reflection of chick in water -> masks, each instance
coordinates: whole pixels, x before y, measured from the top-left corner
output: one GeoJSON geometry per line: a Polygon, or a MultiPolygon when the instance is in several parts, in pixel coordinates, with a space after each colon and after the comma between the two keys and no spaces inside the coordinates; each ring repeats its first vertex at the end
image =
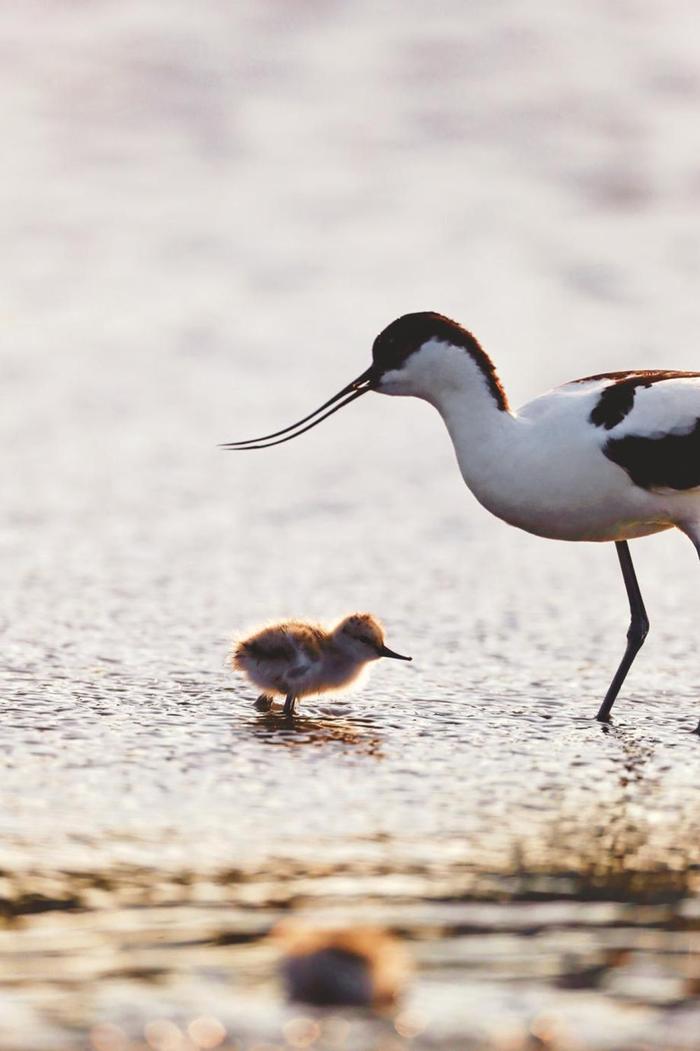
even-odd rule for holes
{"type": "Polygon", "coordinates": [[[325,714],[314,718],[296,717],[292,719],[280,717],[279,713],[268,713],[248,724],[248,731],[265,743],[290,749],[313,747],[347,746],[361,754],[381,758],[382,739],[372,722],[365,719],[357,720],[325,714]]]}
{"type": "Polygon", "coordinates": [[[296,700],[304,696],[339,690],[354,682],[368,663],[383,657],[405,660],[412,659],[392,651],[385,645],[382,625],[369,613],[355,613],[345,618],[330,631],[317,625],[296,621],[289,621],[265,628],[253,635],[236,643],[232,659],[233,668],[247,677],[250,682],[264,691],[255,704],[261,710],[268,710],[275,695],[285,696],[284,713],[291,716],[294,712],[296,700]]]}
{"type": "Polygon", "coordinates": [[[314,930],[283,923],[272,932],[283,952],[282,973],[289,998],[320,1006],[336,1005],[355,1006],[369,1006],[379,1009],[390,1007],[398,998],[410,971],[409,957],[403,945],[393,936],[380,928],[362,927],[343,929],[314,930]]]}

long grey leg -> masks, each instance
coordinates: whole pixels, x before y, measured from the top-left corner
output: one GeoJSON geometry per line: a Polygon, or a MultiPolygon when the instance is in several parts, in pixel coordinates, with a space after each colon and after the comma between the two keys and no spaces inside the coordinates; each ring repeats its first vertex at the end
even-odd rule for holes
{"type": "Polygon", "coordinates": [[[600,721],[605,722],[609,721],[611,709],[628,672],[649,631],[649,622],[644,605],[631,558],[627,542],[621,541],[615,543],[629,601],[631,618],[627,636],[627,644],[625,652],[596,717],[600,721]]]}
{"type": "Polygon", "coordinates": [[[293,715],[295,710],[295,706],[296,698],[291,693],[286,696],[283,712],[286,715],[293,715]]]}

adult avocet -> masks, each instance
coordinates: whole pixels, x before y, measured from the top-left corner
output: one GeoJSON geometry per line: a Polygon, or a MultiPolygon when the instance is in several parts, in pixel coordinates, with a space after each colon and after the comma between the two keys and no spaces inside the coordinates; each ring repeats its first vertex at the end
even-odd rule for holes
{"type": "Polygon", "coordinates": [[[296,701],[305,696],[338,690],[349,685],[359,676],[365,665],[382,657],[409,661],[413,658],[396,653],[385,645],[382,625],[369,613],[355,613],[346,617],[329,632],[318,625],[299,621],[288,621],[267,627],[236,643],[232,657],[233,668],[246,676],[250,682],[264,691],[255,703],[260,710],[269,710],[274,695],[285,696],[284,714],[294,715],[296,701]]]}
{"type": "Polygon", "coordinates": [[[464,480],[481,504],[501,519],[533,534],[557,540],[615,542],[630,607],[630,622],[625,651],[596,717],[606,722],[623,681],[648,632],[649,623],[626,541],[675,527],[687,534],[700,554],[700,373],[673,371],[630,371],[596,375],[570,382],[512,411],[492,361],[472,334],[452,320],[431,311],[403,315],[383,330],[373,343],[373,365],[314,412],[289,427],[258,439],[229,443],[224,447],[242,450],[262,448],[290,440],[369,391],[419,397],[435,406],[447,426],[464,480]]]}

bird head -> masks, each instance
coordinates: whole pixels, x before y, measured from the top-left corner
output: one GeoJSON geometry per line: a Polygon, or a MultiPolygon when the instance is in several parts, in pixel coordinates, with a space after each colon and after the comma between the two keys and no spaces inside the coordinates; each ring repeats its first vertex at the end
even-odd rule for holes
{"type": "Polygon", "coordinates": [[[385,645],[383,628],[378,620],[369,613],[354,613],[342,620],[335,628],[333,634],[337,642],[357,659],[367,662],[385,657],[409,661],[413,659],[395,652],[385,645]]]}
{"type": "Polygon", "coordinates": [[[396,319],[377,336],[372,347],[372,363],[368,369],[311,413],[294,424],[256,439],[225,443],[224,448],[244,451],[268,447],[286,442],[313,428],[343,407],[370,391],[391,395],[412,395],[437,404],[443,393],[459,389],[460,385],[474,381],[475,376],[486,383],[500,408],[507,408],[506,399],[492,363],[475,338],[457,323],[438,313],[429,311],[408,314],[396,319]]]}

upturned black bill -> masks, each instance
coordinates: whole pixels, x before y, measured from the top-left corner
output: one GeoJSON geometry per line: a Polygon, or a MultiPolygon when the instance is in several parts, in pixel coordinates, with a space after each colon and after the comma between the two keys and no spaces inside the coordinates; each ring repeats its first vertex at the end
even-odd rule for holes
{"type": "Polygon", "coordinates": [[[283,443],[308,431],[340,409],[372,389],[375,372],[373,367],[371,367],[318,408],[297,422],[276,432],[254,439],[225,443],[219,447],[241,451],[271,447],[283,443]]]}

